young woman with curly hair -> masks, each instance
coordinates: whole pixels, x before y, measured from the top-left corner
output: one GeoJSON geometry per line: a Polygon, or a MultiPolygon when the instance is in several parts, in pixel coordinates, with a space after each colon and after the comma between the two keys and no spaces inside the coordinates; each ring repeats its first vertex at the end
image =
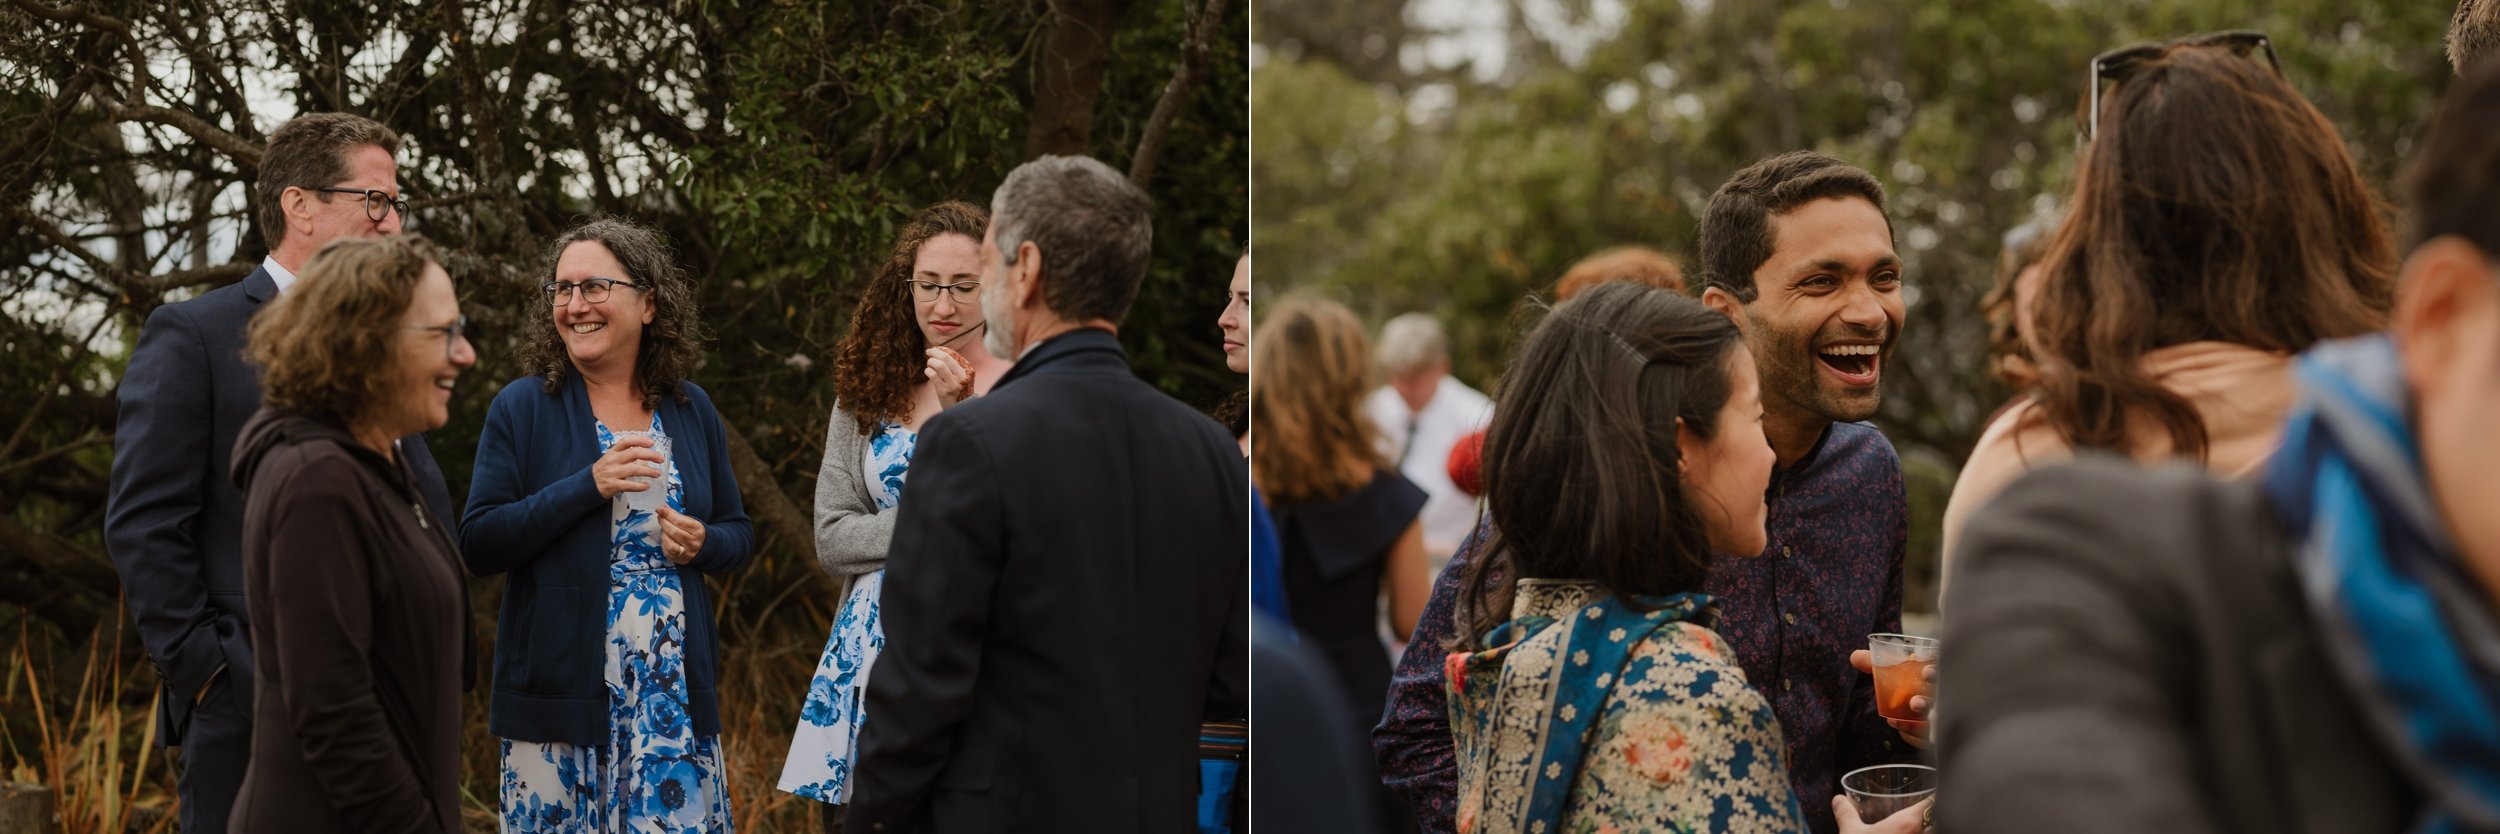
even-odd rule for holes
{"type": "Polygon", "coordinates": [[[869,670],[884,642],[879,612],[882,578],[897,505],[921,424],[942,410],[988,390],[1012,364],[983,350],[979,243],[986,230],[987,214],[976,206],[950,200],[919,211],[906,225],[864,291],[836,360],[835,395],[815,499],[816,555],[827,573],[852,581],[809,690],[779,788],[824,803],[828,831],[848,796],[869,670]]]}

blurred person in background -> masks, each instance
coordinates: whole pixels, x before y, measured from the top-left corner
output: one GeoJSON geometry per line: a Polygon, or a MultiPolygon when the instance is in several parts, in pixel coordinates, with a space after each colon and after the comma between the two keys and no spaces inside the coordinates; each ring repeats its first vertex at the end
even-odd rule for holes
{"type": "Polygon", "coordinates": [[[2034,325],[2035,310],[2044,268],[2041,264],[2060,221],[2056,215],[2043,215],[2005,232],[1992,286],[1981,301],[1981,312],[1988,325],[1991,373],[2015,395],[1995,412],[1987,422],[2026,399],[2032,386],[2037,382],[2038,372],[2030,345],[2035,338],[2034,325]]]}
{"type": "Polygon", "coordinates": [[[425,239],[395,236],[339,238],[302,264],[302,283],[255,318],[245,352],[261,373],[264,406],[242,430],[235,452],[232,481],[246,496],[243,577],[253,623],[253,756],[229,820],[235,832],[460,832],[461,693],[472,674],[465,576],[447,522],[425,499],[410,458],[395,440],[444,425],[454,382],[478,358],[465,337],[454,285],[425,239]]]}
{"type": "MultiPolygon", "coordinates": [[[[1376,625],[1385,615],[1394,640],[1409,640],[1431,583],[1419,513],[1427,504],[1425,492],[1403,476],[1380,454],[1369,420],[1359,407],[1368,378],[1363,328],[1353,312],[1333,302],[1305,298],[1286,301],[1266,315],[1257,338],[1257,365],[1265,376],[1253,391],[1253,422],[1260,441],[1253,449],[1255,481],[1270,504],[1279,535],[1283,579],[1295,633],[1328,661],[1349,712],[1369,724],[1382,714],[1392,660],[1376,625]]],[[[1394,813],[1384,828],[1394,831],[1412,827],[1403,813],[1394,813]]]]}
{"type": "MultiPolygon", "coordinates": [[[[221,832],[246,772],[253,732],[251,629],[244,593],[241,548],[245,499],[230,479],[230,456],[243,425],[262,405],[261,385],[243,355],[247,323],[261,307],[295,288],[309,258],[333,239],[396,234],[408,220],[395,169],[400,136],[377,121],[346,113],[310,113],[291,119],[270,133],[257,172],[252,208],[270,252],[244,280],[150,313],[117,389],[118,411],[104,539],[127,596],[127,606],[158,676],[157,740],[177,752],[181,831],[197,834],[221,832]]],[[[443,477],[422,435],[411,434],[396,444],[426,501],[441,518],[457,513],[443,477]]]]}
{"type": "Polygon", "coordinates": [[[2390,332],[2320,343],[2299,358],[2283,444],[2255,477],[2228,479],[2182,464],[2151,470],[2114,455],[2041,470],[2016,482],[1971,520],[1945,629],[1953,663],[1942,666],[1940,831],[2388,832],[2500,830],[2500,647],[2500,480],[2500,438],[2490,428],[2500,405],[2500,114],[2500,66],[2482,64],[2448,91],[2409,173],[2413,247],[2401,266],[2390,332]]]}
{"type": "Polygon", "coordinates": [[[1678,294],[1688,293],[1684,272],[1674,258],[1649,247],[1628,245],[1603,249],[1576,262],[1558,279],[1551,292],[1556,304],[1566,301],[1599,284],[1618,281],[1642,284],[1678,294]]]}
{"type": "Polygon", "coordinates": [[[1382,326],[1375,354],[1386,383],[1358,403],[1375,431],[1379,450],[1406,480],[1423,489],[1428,498],[1422,512],[1422,545],[1435,566],[1447,559],[1465,539],[1477,522],[1477,501],[1453,485],[1446,469],[1450,449],[1464,436],[1484,426],[1492,403],[1481,393],[1450,375],[1447,338],[1438,320],[1426,313],[1409,313],[1392,318],[1382,326]]]}
{"type": "Polygon", "coordinates": [[[2335,127],[2284,78],[2264,35],[2222,33],[2108,52],[2092,64],[2102,110],[2086,116],[2088,134],[2066,220],[2043,257],[2041,286],[2032,316],[2037,380],[2029,400],[2010,409],[1986,430],[1958,477],[1944,517],[1943,560],[1948,587],[1960,530],[2006,484],[2037,466],[2073,458],[2079,448],[2112,452],[2149,464],[2176,458],[2196,462],[2224,477],[2253,476],[2274,452],[2294,396],[2292,355],[2322,340],[2368,333],[2385,326],[2397,259],[2376,198],[2335,127]]]}
{"type": "Polygon", "coordinates": [[[988,391],[1013,364],[989,354],[977,341],[987,328],[978,301],[982,288],[979,243],[988,226],[986,210],[953,200],[921,209],[905,223],[883,262],[869,280],[838,353],[834,383],[836,402],[829,420],[815,498],[815,554],[822,569],[849,584],[806,694],[778,788],[822,803],[825,830],[839,830],[841,806],[848,799],[869,674],[885,642],[879,603],[898,505],[922,424],[942,411],[988,391]]]}
{"type": "Polygon", "coordinates": [[[501,825],[506,832],[649,829],[725,834],[734,828],[720,744],[719,641],[705,573],[721,574],[748,563],[756,543],[728,457],[725,428],[708,395],[688,378],[700,360],[700,316],[691,285],[658,232],[629,221],[606,217],[559,233],[544,257],[543,316],[524,347],[528,375],[509,383],[489,405],[461,536],[463,556],[477,575],[508,574],[497,630],[489,729],[499,739],[501,825]]]}

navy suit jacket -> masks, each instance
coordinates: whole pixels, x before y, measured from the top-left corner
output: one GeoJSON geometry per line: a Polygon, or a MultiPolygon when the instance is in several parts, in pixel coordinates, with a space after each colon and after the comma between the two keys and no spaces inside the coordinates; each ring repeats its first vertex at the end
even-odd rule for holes
{"type": "MultiPolygon", "coordinates": [[[[125,587],[128,608],[160,677],[159,739],[178,746],[195,694],[222,670],[247,693],[252,671],[241,557],[245,499],[230,480],[230,456],[240,429],[262,405],[258,374],[242,357],[248,321],[266,302],[277,297],[278,287],[264,266],[240,282],[156,310],[147,320],[118,388],[119,407],[105,529],[106,545],[125,587]]],[[[457,518],[445,482],[421,434],[400,441],[426,501],[440,519],[457,518]]]]}
{"type": "Polygon", "coordinates": [[[1248,476],[1236,439],[1216,422],[1134,377],[1113,334],[1088,329],[1057,336],[1028,351],[990,393],[930,417],[918,437],[887,565],[881,609],[887,642],[869,677],[865,722],[848,827],[864,834],[922,829],[946,832],[1051,831],[1127,834],[1192,830],[1199,783],[1200,722],[1246,719],[1248,476]]]}

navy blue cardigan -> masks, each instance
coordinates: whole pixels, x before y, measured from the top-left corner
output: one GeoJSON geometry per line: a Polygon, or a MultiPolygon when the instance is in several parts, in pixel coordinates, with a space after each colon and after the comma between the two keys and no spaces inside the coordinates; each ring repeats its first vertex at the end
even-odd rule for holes
{"type": "MultiPolygon", "coordinates": [[[[610,500],[599,495],[590,467],[602,453],[594,430],[595,418],[579,373],[568,374],[556,393],[545,391],[543,377],[529,376],[508,384],[491,403],[478,445],[471,490],[460,530],[463,559],[477,576],[510,572],[498,617],[489,731],[513,740],[594,745],[609,739],[609,704],[604,672],[611,534],[610,500]]],[[[741,566],[754,554],[754,534],[731,469],[723,425],[705,391],[690,382],[682,384],[687,403],[664,397],[658,414],[671,437],[687,514],[706,523],[706,537],[698,557],[678,569],[685,591],[688,707],[698,735],[719,734],[717,629],[707,589],[696,571],[716,574],[741,566]]]]}

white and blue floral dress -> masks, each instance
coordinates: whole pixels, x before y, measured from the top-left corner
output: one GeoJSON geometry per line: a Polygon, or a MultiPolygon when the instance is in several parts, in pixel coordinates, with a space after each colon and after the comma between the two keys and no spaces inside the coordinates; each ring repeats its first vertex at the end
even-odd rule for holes
{"type": "MultiPolygon", "coordinates": [[[[605,676],[610,696],[610,739],[600,746],[502,739],[500,795],[502,831],[538,834],[599,834],[630,831],[728,833],[734,831],[717,736],[696,736],[689,710],[684,646],[687,630],[684,591],[677,569],[663,554],[656,513],[629,508],[623,493],[611,500],[612,534],[605,676]]],[[[673,455],[665,474],[667,506],[683,512],[683,487],[673,455]]],[[[600,449],[610,449],[617,436],[602,422],[595,426],[600,449]]],[[[648,431],[666,437],[656,413],[648,431]]]]}
{"type": "MultiPolygon", "coordinates": [[[[883,569],[859,576],[837,615],[830,638],[814,674],[778,789],[822,802],[840,804],[848,801],[862,723],[868,673],[885,642],[881,624],[880,602],[883,569]]],[[[900,423],[886,423],[871,441],[863,462],[872,499],[880,513],[896,508],[918,435],[900,423]]]]}

